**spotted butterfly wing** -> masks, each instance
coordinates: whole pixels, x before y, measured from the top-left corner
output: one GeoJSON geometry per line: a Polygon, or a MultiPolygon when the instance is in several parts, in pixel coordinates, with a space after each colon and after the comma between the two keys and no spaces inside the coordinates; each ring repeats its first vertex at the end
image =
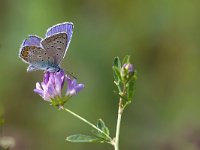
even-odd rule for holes
{"type": "Polygon", "coordinates": [[[56,34],[46,38],[43,40],[41,42],[42,47],[48,52],[48,56],[49,54],[53,59],[53,61],[55,65],[59,65],[61,61],[64,57],[67,45],[67,34],[65,33],[60,33],[56,34]]]}
{"type": "Polygon", "coordinates": [[[73,32],[74,25],[72,24],[74,23],[68,22],[63,22],[65,23],[58,24],[54,26],[49,28],[46,33],[46,37],[49,37],[55,34],[62,33],[66,33],[67,35],[67,44],[66,51],[67,49],[68,48],[71,41],[72,36],[73,32]]]}
{"type": "Polygon", "coordinates": [[[20,56],[25,62],[29,64],[29,68],[28,66],[27,71],[42,70],[47,70],[48,68],[53,69],[51,68],[56,68],[56,65],[54,63],[54,58],[44,49],[40,47],[34,46],[25,46],[21,49],[20,56]]]}
{"type": "Polygon", "coordinates": [[[73,23],[69,22],[63,22],[65,23],[58,24],[54,26],[49,28],[46,33],[46,38],[43,40],[41,42],[42,47],[48,51],[49,55],[51,55],[54,59],[54,61],[55,65],[59,65],[62,60],[65,56],[67,50],[71,41],[72,36],[73,32],[73,23]]]}

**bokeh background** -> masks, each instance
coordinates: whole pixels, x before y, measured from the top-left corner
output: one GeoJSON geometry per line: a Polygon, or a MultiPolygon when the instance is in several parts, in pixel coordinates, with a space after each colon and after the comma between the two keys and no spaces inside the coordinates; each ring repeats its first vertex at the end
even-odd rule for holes
{"type": "Polygon", "coordinates": [[[111,146],[104,144],[69,143],[65,141],[66,136],[76,133],[88,133],[91,128],[77,119],[65,112],[59,111],[52,107],[33,92],[36,82],[42,80],[42,71],[26,73],[27,65],[18,58],[18,51],[23,40],[30,34],[37,34],[43,38],[47,28],[55,24],[68,21],[73,22],[75,26],[72,40],[66,56],[62,64],[63,68],[75,74],[79,82],[85,83],[85,89],[67,103],[66,107],[76,112],[95,123],[98,118],[103,118],[110,129],[112,137],[114,136],[117,113],[117,97],[113,92],[114,87],[112,73],[112,63],[115,56],[123,57],[127,54],[131,55],[134,65],[138,72],[138,77],[134,102],[128,107],[123,116],[121,130],[120,147],[124,150],[200,150],[200,144],[200,57],[200,0],[194,0],[101,0],[54,0],[0,0],[0,60],[1,64],[0,75],[0,114],[5,118],[5,123],[1,128],[1,136],[11,136],[16,140],[16,146],[11,150],[56,150],[69,149],[73,150],[94,149],[99,150],[103,149],[112,150],[111,146]]]}

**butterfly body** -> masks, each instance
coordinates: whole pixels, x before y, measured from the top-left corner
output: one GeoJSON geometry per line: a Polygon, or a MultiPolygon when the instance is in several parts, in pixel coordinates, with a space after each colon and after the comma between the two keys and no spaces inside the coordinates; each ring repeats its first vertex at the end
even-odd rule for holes
{"type": "Polygon", "coordinates": [[[66,23],[59,24],[52,27],[47,30],[46,37],[43,39],[37,36],[29,36],[29,39],[25,39],[20,49],[19,56],[24,62],[29,64],[27,71],[42,70],[46,71],[55,72],[60,70],[60,63],[65,56],[67,50],[72,37],[73,29],[73,24],[71,23],[66,22],[66,23]]]}

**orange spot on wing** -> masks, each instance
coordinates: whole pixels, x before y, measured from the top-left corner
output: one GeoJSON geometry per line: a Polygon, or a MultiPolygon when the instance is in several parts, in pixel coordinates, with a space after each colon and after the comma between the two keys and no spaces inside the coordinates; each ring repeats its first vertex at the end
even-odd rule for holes
{"type": "Polygon", "coordinates": [[[35,49],[35,46],[26,46],[28,47],[24,47],[21,52],[21,57],[25,60],[27,61],[29,54],[29,53],[31,49],[35,49]]]}

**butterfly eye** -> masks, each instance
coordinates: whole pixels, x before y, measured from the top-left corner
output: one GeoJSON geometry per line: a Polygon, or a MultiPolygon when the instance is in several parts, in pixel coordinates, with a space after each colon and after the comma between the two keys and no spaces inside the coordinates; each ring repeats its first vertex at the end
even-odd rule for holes
{"type": "Polygon", "coordinates": [[[61,71],[60,70],[60,68],[58,68],[57,72],[61,71]]]}

